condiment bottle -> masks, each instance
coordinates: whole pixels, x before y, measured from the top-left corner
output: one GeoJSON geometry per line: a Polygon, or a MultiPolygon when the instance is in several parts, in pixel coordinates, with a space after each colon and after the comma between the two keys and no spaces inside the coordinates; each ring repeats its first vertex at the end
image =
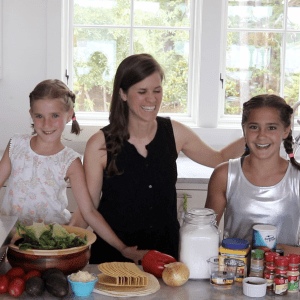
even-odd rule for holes
{"type": "Polygon", "coordinates": [[[216,215],[214,210],[206,208],[193,208],[185,212],[183,224],[180,230],[180,261],[186,264],[190,272],[190,279],[201,279],[210,278],[210,273],[207,261],[210,257],[218,256],[219,238],[219,231],[216,224],[216,215]]]}
{"type": "Polygon", "coordinates": [[[273,290],[273,286],[275,274],[275,268],[276,270],[275,261],[275,257],[280,255],[278,254],[280,253],[272,252],[266,252],[265,255],[265,262],[264,277],[267,281],[267,289],[269,290],[273,290]]]}
{"type": "Polygon", "coordinates": [[[222,244],[219,248],[219,261],[220,265],[224,265],[224,260],[227,258],[232,258],[244,261],[244,265],[237,268],[237,272],[236,274],[235,281],[242,282],[243,280],[247,275],[247,268],[248,256],[251,247],[248,241],[243,239],[235,238],[225,238],[227,239],[223,239],[222,244]]]}
{"type": "Polygon", "coordinates": [[[251,251],[251,257],[250,272],[249,276],[252,277],[259,277],[263,278],[264,264],[264,251],[260,249],[255,249],[251,251]]]}

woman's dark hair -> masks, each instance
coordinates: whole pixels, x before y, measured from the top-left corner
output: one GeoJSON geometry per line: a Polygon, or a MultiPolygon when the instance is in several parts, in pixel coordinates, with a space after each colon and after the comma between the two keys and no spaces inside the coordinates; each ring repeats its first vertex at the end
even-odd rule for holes
{"type": "Polygon", "coordinates": [[[126,95],[130,87],[156,72],[158,72],[162,81],[164,78],[164,71],[157,61],[149,54],[136,54],[128,57],[123,60],[117,69],[115,77],[109,118],[110,126],[105,132],[107,136],[106,150],[111,154],[111,160],[107,167],[107,175],[111,176],[115,174],[121,174],[123,173],[118,171],[116,163],[117,157],[121,150],[124,140],[129,140],[128,125],[128,119],[129,111],[127,101],[123,101],[120,95],[120,90],[121,88],[126,95]]]}
{"type": "MultiPolygon", "coordinates": [[[[63,82],[57,79],[48,79],[50,80],[45,80],[39,83],[29,95],[30,103],[30,108],[32,109],[34,104],[37,100],[50,99],[62,99],[64,106],[65,110],[68,111],[72,108],[74,108],[75,100],[76,96],[63,82]]],[[[80,135],[80,127],[77,121],[75,115],[74,111],[72,118],[72,122],[71,133],[75,133],[76,135],[80,135]]],[[[34,127],[33,123],[32,125],[33,129],[34,127]]],[[[35,129],[33,133],[35,135],[35,129]]]]}
{"type": "MultiPolygon", "coordinates": [[[[293,112],[293,110],[290,105],[287,104],[284,99],[276,95],[270,94],[261,94],[263,95],[258,95],[252,98],[243,104],[242,128],[248,119],[252,109],[266,107],[276,108],[279,113],[280,119],[284,126],[286,128],[291,125],[291,119],[293,112]]],[[[287,154],[293,154],[293,143],[292,130],[290,130],[289,134],[283,141],[284,148],[287,154]]],[[[294,157],[291,157],[290,160],[295,167],[300,170],[300,164],[296,161],[294,157]]],[[[250,152],[249,148],[246,143],[246,149],[243,155],[244,156],[248,155],[250,152]]]]}

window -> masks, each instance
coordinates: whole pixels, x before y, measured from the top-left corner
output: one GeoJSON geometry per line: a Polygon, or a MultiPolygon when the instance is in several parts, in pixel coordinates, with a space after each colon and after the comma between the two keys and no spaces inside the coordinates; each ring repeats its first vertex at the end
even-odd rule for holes
{"type": "Polygon", "coordinates": [[[281,96],[291,105],[300,100],[299,88],[300,64],[300,0],[240,0],[236,1],[232,0],[228,0],[226,24],[227,30],[227,40],[225,53],[225,95],[223,95],[222,108],[221,116],[225,117],[231,115],[239,115],[241,112],[242,104],[255,95],[266,93],[273,93],[281,96]]]}
{"type": "MultiPolygon", "coordinates": [[[[174,22],[165,27],[158,23],[150,28],[157,31],[162,30],[180,33],[186,37],[188,33],[189,40],[185,39],[185,50],[188,49],[188,55],[184,62],[188,67],[185,95],[187,92],[186,108],[182,111],[164,113],[192,128],[206,143],[215,148],[220,148],[241,136],[241,130],[240,121],[220,123],[219,118],[223,101],[222,96],[222,83],[220,79],[222,54],[224,13],[226,6],[226,1],[220,0],[187,0],[188,5],[184,4],[185,10],[189,12],[189,25],[180,26],[173,26],[174,22]]],[[[70,37],[69,49],[64,48],[64,60],[69,61],[65,69],[62,62],[63,74],[68,70],[66,74],[69,75],[68,86],[73,89],[73,58],[76,54],[73,46],[78,42],[84,47],[84,41],[79,38],[73,41],[74,30],[92,34],[96,31],[109,32],[117,31],[138,32],[143,29],[147,32],[149,24],[136,26],[116,24],[80,24],[84,21],[75,21],[79,23],[73,28],[74,10],[75,1],[71,0],[64,0],[63,24],[70,24],[69,28],[64,28],[63,34],[70,37]]],[[[80,108],[75,114],[83,130],[81,134],[75,139],[81,143],[79,148],[75,145],[71,146],[81,153],[89,136],[98,131],[100,126],[108,124],[108,113],[103,111],[84,111],[80,108]]],[[[55,35],[49,35],[49,54],[57,50],[56,44],[65,39],[55,35]]],[[[130,43],[130,34],[128,34],[128,55],[133,52],[133,38],[130,43]]],[[[181,1],[157,0],[158,3],[184,3],[181,1]]],[[[95,4],[100,1],[83,1],[88,5],[95,4]]],[[[102,5],[111,5],[112,1],[102,1],[102,5]]],[[[54,11],[60,9],[53,4],[53,15],[57,15],[54,11]]],[[[85,73],[84,66],[80,66],[78,71],[85,73]]],[[[52,69],[52,61],[49,60],[48,69],[52,69]]],[[[162,65],[164,65],[164,59],[157,58],[162,65]]],[[[122,0],[123,5],[128,5],[129,1],[122,0]]],[[[67,138],[74,140],[73,136],[66,135],[67,138]]],[[[169,81],[168,73],[164,84],[169,81]]],[[[178,98],[173,90],[173,98],[178,98]]],[[[117,60],[112,66],[116,69],[117,60]]],[[[127,10],[134,10],[133,5],[127,10]]],[[[122,56],[116,58],[121,61],[122,56]]],[[[67,77],[63,79],[67,84],[67,77]]],[[[102,79],[108,78],[106,74],[102,79]]],[[[180,90],[179,95],[184,93],[180,90]]],[[[49,22],[53,19],[49,18],[49,22]]]]}
{"type": "Polygon", "coordinates": [[[75,109],[80,117],[97,122],[100,118],[107,119],[112,91],[114,75],[120,62],[129,55],[139,53],[151,53],[165,69],[166,80],[164,82],[164,99],[159,113],[176,116],[180,120],[196,120],[195,108],[197,104],[197,87],[195,78],[199,72],[199,65],[195,64],[198,54],[194,52],[195,46],[195,40],[199,39],[201,30],[194,30],[197,23],[195,15],[199,16],[200,7],[195,7],[195,0],[178,0],[172,1],[164,0],[70,0],[70,33],[72,54],[70,58],[71,66],[69,85],[77,96],[75,109]]]}

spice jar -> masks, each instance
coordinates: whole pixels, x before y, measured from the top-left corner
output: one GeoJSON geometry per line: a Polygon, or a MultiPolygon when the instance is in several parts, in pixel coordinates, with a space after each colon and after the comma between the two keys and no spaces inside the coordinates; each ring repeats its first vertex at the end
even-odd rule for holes
{"type": "Polygon", "coordinates": [[[286,256],[278,256],[276,257],[275,258],[275,263],[276,267],[275,274],[282,275],[287,275],[287,273],[289,262],[289,258],[286,256]]]}
{"type": "Polygon", "coordinates": [[[190,279],[201,279],[210,278],[210,273],[208,267],[207,260],[211,257],[218,256],[219,238],[219,232],[216,223],[216,215],[214,210],[206,208],[194,208],[185,212],[183,224],[180,230],[180,261],[186,264],[190,272],[190,279]]]}
{"type": "Polygon", "coordinates": [[[266,252],[265,255],[265,262],[264,277],[267,281],[267,289],[269,290],[273,290],[273,286],[275,274],[275,268],[276,270],[275,261],[275,257],[280,255],[278,254],[280,253],[272,252],[266,252]]]}
{"type": "Polygon", "coordinates": [[[298,255],[294,254],[290,254],[288,255],[289,259],[289,264],[287,273],[288,279],[288,292],[297,292],[299,287],[299,265],[300,259],[298,255]]]}
{"type": "Polygon", "coordinates": [[[260,249],[255,249],[251,251],[251,257],[250,272],[249,276],[252,277],[259,277],[263,278],[264,264],[264,251],[260,249]]]}
{"type": "Polygon", "coordinates": [[[243,280],[247,275],[247,270],[248,254],[249,256],[251,246],[247,240],[236,238],[225,238],[227,239],[223,239],[222,244],[219,248],[219,259],[220,265],[224,265],[224,260],[227,258],[232,258],[240,260],[244,262],[244,265],[240,266],[238,266],[235,278],[235,281],[242,282],[243,280]]]}
{"type": "Polygon", "coordinates": [[[281,275],[277,274],[274,278],[274,287],[273,292],[278,295],[286,295],[288,292],[288,277],[285,275],[281,275]]]}
{"type": "Polygon", "coordinates": [[[293,272],[298,271],[299,273],[299,267],[300,259],[299,255],[295,254],[290,254],[288,255],[289,259],[288,271],[295,271],[293,272]]]}

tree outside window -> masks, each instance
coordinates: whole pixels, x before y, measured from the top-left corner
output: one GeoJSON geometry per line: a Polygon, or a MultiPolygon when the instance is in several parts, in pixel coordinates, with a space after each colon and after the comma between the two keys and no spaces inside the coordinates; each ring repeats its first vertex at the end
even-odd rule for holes
{"type": "Polygon", "coordinates": [[[225,97],[224,115],[240,115],[243,103],[252,97],[259,94],[276,94],[282,96],[291,105],[300,100],[299,93],[300,59],[300,0],[251,0],[253,1],[242,0],[236,1],[228,0],[227,25],[226,71],[225,97]]]}
{"type": "Polygon", "coordinates": [[[132,54],[149,53],[163,66],[167,77],[164,83],[164,97],[160,112],[183,114],[187,114],[189,109],[188,100],[188,90],[190,57],[191,5],[189,0],[147,0],[141,1],[131,0],[73,0],[73,89],[77,96],[75,111],[96,112],[105,112],[109,111],[112,93],[114,75],[118,66],[123,59],[132,54]]]}

